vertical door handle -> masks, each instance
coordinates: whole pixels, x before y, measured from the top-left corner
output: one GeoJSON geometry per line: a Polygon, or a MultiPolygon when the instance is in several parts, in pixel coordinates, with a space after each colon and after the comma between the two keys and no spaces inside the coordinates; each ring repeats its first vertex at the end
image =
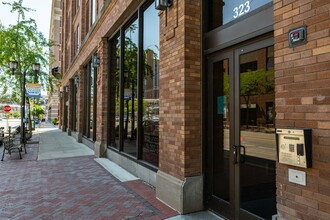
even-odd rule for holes
{"type": "Polygon", "coordinates": [[[238,158],[237,160],[239,152],[239,150],[238,152],[239,146],[234,145],[233,147],[232,145],[234,159],[233,160],[233,164],[237,164],[238,162],[238,158]]]}
{"type": "Polygon", "coordinates": [[[243,163],[245,162],[245,158],[246,152],[245,147],[243,145],[239,145],[239,146],[234,145],[232,148],[233,148],[233,153],[234,157],[233,164],[243,163]],[[238,157],[240,158],[238,161],[238,157]]]}
{"type": "Polygon", "coordinates": [[[246,150],[244,146],[242,145],[240,145],[239,147],[240,151],[239,149],[240,157],[240,163],[245,163],[246,150]],[[243,150],[243,154],[241,150],[241,148],[243,150]]]}

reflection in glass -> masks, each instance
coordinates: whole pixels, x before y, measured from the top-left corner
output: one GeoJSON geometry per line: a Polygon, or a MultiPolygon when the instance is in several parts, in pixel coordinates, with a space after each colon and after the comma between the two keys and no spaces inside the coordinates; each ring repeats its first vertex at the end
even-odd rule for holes
{"type": "Polygon", "coordinates": [[[213,130],[213,152],[211,153],[212,157],[213,165],[212,164],[213,172],[213,194],[217,197],[226,201],[229,201],[229,143],[229,123],[230,125],[229,116],[229,61],[230,60],[226,59],[213,64],[213,121],[212,121],[214,125],[213,130]]]}
{"type": "Polygon", "coordinates": [[[267,47],[259,50],[244,54],[240,56],[240,144],[245,147],[245,162],[241,164],[240,174],[241,198],[241,207],[250,212],[267,219],[271,219],[272,215],[276,214],[275,164],[276,156],[274,118],[274,103],[275,98],[274,91],[274,54],[273,47],[267,47]]]}
{"type": "Polygon", "coordinates": [[[108,131],[109,139],[109,145],[112,147],[119,148],[120,132],[120,75],[120,51],[121,47],[120,42],[120,36],[119,34],[113,38],[110,42],[111,54],[110,53],[111,60],[109,80],[109,91],[110,89],[109,96],[109,133],[108,131]]]}
{"type": "Polygon", "coordinates": [[[89,122],[89,139],[90,137],[93,141],[95,139],[94,134],[94,97],[94,79],[95,81],[94,73],[94,69],[91,64],[90,71],[90,82],[89,80],[90,86],[90,103],[89,109],[90,107],[89,122]]]}
{"type": "Polygon", "coordinates": [[[76,131],[77,131],[78,127],[78,77],[76,77],[78,76],[74,77],[74,88],[73,86],[74,92],[74,100],[73,98],[74,104],[74,111],[73,109],[74,113],[74,126],[73,130],[76,131]]]}
{"type": "Polygon", "coordinates": [[[143,108],[142,112],[143,134],[143,145],[142,159],[158,167],[159,159],[159,48],[159,19],[158,12],[152,3],[144,12],[144,28],[143,32],[144,40],[143,38],[144,60],[143,85],[143,108]]]}
{"type": "Polygon", "coordinates": [[[124,142],[124,152],[128,153],[134,156],[137,156],[137,148],[136,144],[137,126],[137,84],[138,70],[137,66],[138,54],[138,21],[137,19],[125,30],[124,61],[124,98],[124,135],[123,134],[124,142]]]}

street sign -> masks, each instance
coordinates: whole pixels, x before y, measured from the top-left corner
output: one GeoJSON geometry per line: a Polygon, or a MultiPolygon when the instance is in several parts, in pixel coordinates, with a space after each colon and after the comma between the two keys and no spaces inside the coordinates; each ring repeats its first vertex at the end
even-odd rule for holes
{"type": "Polygon", "coordinates": [[[11,107],[9,105],[5,105],[7,106],[4,106],[3,110],[5,110],[3,111],[7,113],[11,111],[11,107]]]}

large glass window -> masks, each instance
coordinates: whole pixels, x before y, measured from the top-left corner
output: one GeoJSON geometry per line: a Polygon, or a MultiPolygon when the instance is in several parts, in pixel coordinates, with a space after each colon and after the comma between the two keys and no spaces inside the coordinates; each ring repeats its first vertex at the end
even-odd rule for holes
{"type": "Polygon", "coordinates": [[[137,123],[137,86],[138,68],[137,64],[138,56],[138,20],[136,19],[125,29],[124,62],[124,125],[124,151],[132,155],[136,156],[137,151],[136,144],[136,137],[137,131],[136,127],[137,123]]]}
{"type": "Polygon", "coordinates": [[[91,61],[87,66],[85,74],[85,80],[86,78],[85,87],[85,98],[86,96],[84,108],[86,110],[84,111],[85,115],[84,127],[84,131],[83,133],[85,137],[89,138],[94,141],[95,141],[96,128],[95,122],[96,116],[95,112],[96,106],[95,107],[96,95],[96,89],[95,76],[96,71],[95,71],[91,61]]]}
{"type": "Polygon", "coordinates": [[[73,90],[73,97],[74,95],[73,100],[73,131],[77,131],[78,125],[78,108],[79,110],[78,105],[78,77],[76,76],[74,77],[73,90]]]}
{"type": "Polygon", "coordinates": [[[132,156],[137,159],[141,159],[155,166],[158,166],[159,139],[158,135],[159,119],[159,21],[158,12],[154,7],[153,1],[148,1],[148,4],[141,7],[138,12],[139,16],[135,15],[128,24],[121,29],[122,34],[118,34],[113,37],[110,42],[111,53],[110,58],[111,65],[109,79],[109,127],[108,142],[111,147],[114,147],[132,156]]]}
{"type": "Polygon", "coordinates": [[[119,137],[120,129],[119,131],[120,125],[119,127],[120,121],[120,58],[121,60],[120,52],[121,48],[120,41],[120,34],[118,34],[110,41],[111,55],[110,53],[111,60],[109,80],[109,94],[110,92],[109,99],[109,130],[108,135],[109,145],[112,147],[119,148],[119,137]]]}
{"type": "Polygon", "coordinates": [[[142,111],[143,117],[142,116],[143,144],[142,159],[158,167],[159,157],[159,25],[158,12],[151,6],[144,11],[143,27],[144,25],[143,34],[144,37],[143,42],[144,57],[143,86],[143,107],[142,111]]]}
{"type": "Polygon", "coordinates": [[[243,16],[260,7],[270,2],[272,2],[272,0],[213,0],[209,2],[208,9],[210,16],[209,25],[209,29],[211,30],[215,28],[228,23],[243,16]]]}

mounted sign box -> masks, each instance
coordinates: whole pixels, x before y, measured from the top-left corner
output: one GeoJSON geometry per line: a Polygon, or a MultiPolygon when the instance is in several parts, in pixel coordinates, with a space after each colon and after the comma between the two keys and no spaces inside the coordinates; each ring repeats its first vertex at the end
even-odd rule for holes
{"type": "Polygon", "coordinates": [[[302,45],[307,43],[307,26],[303,25],[305,26],[303,26],[290,30],[288,34],[289,40],[289,47],[291,48],[297,46],[302,45]]]}
{"type": "Polygon", "coordinates": [[[276,139],[278,155],[278,162],[284,164],[295,166],[297,167],[308,168],[312,166],[312,129],[304,129],[276,128],[276,139]]]}

